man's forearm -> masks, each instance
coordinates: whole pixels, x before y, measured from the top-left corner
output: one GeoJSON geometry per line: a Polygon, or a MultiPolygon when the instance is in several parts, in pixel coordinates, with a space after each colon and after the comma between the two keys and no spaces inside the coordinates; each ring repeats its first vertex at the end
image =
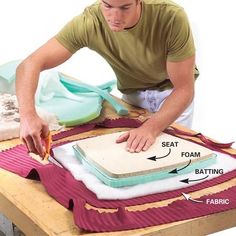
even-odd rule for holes
{"type": "Polygon", "coordinates": [[[35,109],[35,94],[37,87],[40,72],[40,68],[34,63],[27,59],[19,65],[16,72],[16,93],[19,105],[19,110],[21,115],[33,114],[36,112],[35,109]]]}
{"type": "Polygon", "coordinates": [[[158,135],[161,132],[177,119],[184,111],[192,101],[194,96],[194,88],[191,89],[187,88],[184,88],[180,89],[173,90],[173,91],[167,98],[163,104],[160,110],[153,115],[148,122],[152,123],[152,124],[154,128],[158,135]]]}

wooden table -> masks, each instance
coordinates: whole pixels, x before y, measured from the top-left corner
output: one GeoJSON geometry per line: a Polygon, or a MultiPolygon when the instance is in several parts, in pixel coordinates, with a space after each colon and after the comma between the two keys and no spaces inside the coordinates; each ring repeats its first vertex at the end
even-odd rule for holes
{"type": "MultiPolygon", "coordinates": [[[[124,231],[108,233],[88,233],[81,230],[76,227],[73,221],[73,217],[72,212],[63,207],[47,194],[43,186],[40,182],[22,178],[10,172],[0,169],[0,211],[13,222],[27,235],[31,236],[58,235],[62,236],[67,235],[110,235],[114,236],[123,235],[160,235],[164,236],[187,235],[204,235],[222,230],[231,227],[236,226],[236,209],[220,213],[198,218],[157,226],[136,230],[124,231]]],[[[236,185],[236,178],[213,187],[191,193],[192,198],[197,198],[203,195],[220,191],[236,185]]],[[[130,117],[136,117],[139,115],[139,119],[145,119],[149,114],[143,110],[126,105],[131,110],[130,117]]],[[[101,121],[104,117],[111,118],[118,117],[110,106],[106,102],[102,115],[99,119],[101,121]]],[[[79,137],[84,137],[96,134],[112,132],[125,129],[101,129],[85,133],[79,137]]],[[[18,138],[10,141],[0,142],[0,150],[14,146],[20,142],[18,138]]],[[[151,204],[154,205],[163,206],[183,197],[179,197],[151,204]]],[[[236,153],[236,149],[231,151],[236,153]]],[[[181,126],[175,125],[179,128],[181,126]]]]}

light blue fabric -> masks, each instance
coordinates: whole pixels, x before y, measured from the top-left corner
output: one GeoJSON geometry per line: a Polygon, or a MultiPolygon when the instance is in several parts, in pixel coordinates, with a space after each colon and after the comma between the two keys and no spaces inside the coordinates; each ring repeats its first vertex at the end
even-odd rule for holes
{"type": "MultiPolygon", "coordinates": [[[[116,101],[108,92],[103,90],[98,87],[94,86],[81,82],[77,82],[79,88],[87,89],[89,91],[94,92],[101,96],[101,97],[109,102],[113,107],[119,115],[127,115],[128,113],[128,109],[116,101]]],[[[59,76],[63,79],[67,78],[66,76],[60,73],[59,76]]]]}
{"type": "Polygon", "coordinates": [[[50,71],[41,72],[35,97],[36,105],[41,108],[56,115],[60,124],[68,127],[80,124],[82,124],[94,119],[99,116],[102,108],[102,98],[97,94],[89,92],[85,93],[72,93],[61,83],[59,73],[56,71],[50,70],[50,71]]]}
{"type": "Polygon", "coordinates": [[[15,87],[16,69],[18,65],[19,65],[21,61],[19,60],[13,60],[15,61],[11,61],[4,64],[0,65],[0,93],[16,94],[15,93],[15,87]]]}
{"type": "Polygon", "coordinates": [[[50,70],[41,73],[35,97],[36,105],[40,107],[49,112],[54,113],[57,117],[60,124],[67,126],[72,126],[85,123],[89,121],[94,119],[99,116],[102,108],[103,97],[99,94],[93,91],[102,91],[105,93],[112,90],[115,85],[115,81],[110,82],[100,86],[104,89],[97,88],[97,86],[94,90],[94,86],[87,85],[78,81],[72,79],[68,76],[66,76],[56,71],[50,70]]]}
{"type": "MultiPolygon", "coordinates": [[[[125,115],[129,112],[125,107],[118,103],[109,93],[115,85],[117,81],[110,81],[104,84],[98,86],[94,86],[83,83],[63,74],[53,70],[49,70],[40,73],[38,85],[35,96],[35,105],[42,108],[47,111],[56,115],[60,124],[67,126],[73,126],[79,124],[85,123],[99,116],[102,108],[103,99],[106,99],[114,108],[118,114],[125,115]]],[[[6,63],[0,67],[0,93],[11,93],[15,94],[15,87],[16,69],[21,60],[17,60],[6,63]]]]}
{"type": "Polygon", "coordinates": [[[35,97],[36,105],[39,106],[42,102],[46,102],[50,100],[54,97],[62,97],[73,100],[78,102],[82,102],[82,100],[79,96],[72,93],[63,85],[60,81],[59,73],[56,71],[48,71],[44,72],[41,72],[35,97]]]}

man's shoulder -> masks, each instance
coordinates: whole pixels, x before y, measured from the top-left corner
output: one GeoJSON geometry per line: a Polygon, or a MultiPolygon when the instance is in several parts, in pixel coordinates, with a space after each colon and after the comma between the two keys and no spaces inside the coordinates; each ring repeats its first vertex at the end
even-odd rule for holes
{"type": "Polygon", "coordinates": [[[159,24],[167,24],[173,21],[176,17],[181,19],[184,20],[185,14],[184,8],[178,4],[173,1],[169,0],[143,0],[145,11],[144,10],[146,18],[150,19],[150,16],[152,16],[156,19],[157,19],[159,24]]]}
{"type": "Polygon", "coordinates": [[[94,25],[97,25],[101,18],[101,13],[99,5],[99,1],[97,1],[91,5],[87,6],[79,15],[74,16],[73,21],[72,21],[74,26],[75,25],[81,28],[83,25],[83,28],[89,29],[94,27],[94,25]]]}
{"type": "Polygon", "coordinates": [[[94,2],[92,5],[87,6],[84,10],[83,14],[87,16],[87,17],[92,16],[90,17],[95,16],[97,16],[100,12],[100,5],[99,1],[94,2]]]}

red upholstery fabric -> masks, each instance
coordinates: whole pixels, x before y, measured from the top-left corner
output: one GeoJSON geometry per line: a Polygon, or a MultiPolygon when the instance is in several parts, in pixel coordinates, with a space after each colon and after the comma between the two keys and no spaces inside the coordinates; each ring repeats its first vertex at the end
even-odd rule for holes
{"type": "MultiPolygon", "coordinates": [[[[188,193],[219,184],[236,177],[236,170],[229,172],[218,177],[190,187],[183,188],[178,190],[161,193],[125,200],[99,200],[94,193],[87,189],[83,183],[74,179],[72,175],[66,170],[58,167],[52,164],[44,165],[30,158],[24,145],[20,145],[4,151],[0,153],[0,167],[26,178],[37,179],[41,181],[48,193],[64,206],[73,210],[75,223],[81,228],[90,231],[102,232],[133,229],[140,228],[182,220],[211,214],[236,208],[236,200],[234,196],[236,195],[236,186],[210,196],[204,196],[199,199],[204,201],[208,197],[212,199],[217,198],[230,198],[230,204],[226,205],[208,205],[204,203],[195,203],[184,200],[179,200],[172,203],[168,206],[148,209],[143,211],[139,211],[131,212],[125,209],[125,207],[159,201],[180,196],[182,192],[188,193]],[[113,213],[100,213],[95,210],[88,210],[85,206],[86,203],[98,208],[113,208],[117,210],[113,213]]],[[[98,124],[90,124],[78,126],[71,130],[60,133],[53,136],[54,141],[83,132],[101,127],[137,127],[141,124],[139,120],[134,120],[121,118],[116,120],[107,120],[98,124]]],[[[207,141],[207,146],[218,151],[229,147],[231,144],[218,144],[207,141]]],[[[174,135],[178,135],[182,131],[171,129],[165,131],[174,135]]],[[[191,134],[185,133],[184,136],[194,136],[191,134]]],[[[55,146],[61,145],[66,142],[56,144],[55,146]]],[[[236,156],[232,155],[235,159],[236,156]]]]}

